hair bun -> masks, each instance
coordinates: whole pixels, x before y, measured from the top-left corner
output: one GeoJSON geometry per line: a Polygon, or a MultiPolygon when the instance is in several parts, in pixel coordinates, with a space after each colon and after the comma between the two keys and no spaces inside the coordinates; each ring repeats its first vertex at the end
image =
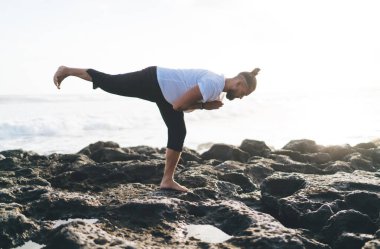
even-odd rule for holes
{"type": "Polygon", "coordinates": [[[260,68],[256,68],[250,73],[254,76],[256,76],[260,70],[260,68]]]}

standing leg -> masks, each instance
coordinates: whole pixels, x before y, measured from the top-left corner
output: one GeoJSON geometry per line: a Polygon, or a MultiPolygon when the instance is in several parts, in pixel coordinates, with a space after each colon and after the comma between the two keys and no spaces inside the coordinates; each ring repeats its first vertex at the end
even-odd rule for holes
{"type": "Polygon", "coordinates": [[[67,77],[70,76],[75,76],[83,79],[88,81],[92,81],[92,80],[91,76],[87,73],[87,69],[73,68],[68,67],[64,66],[60,66],[57,70],[53,78],[54,82],[58,89],[60,89],[61,82],[67,77]]]}
{"type": "Polygon", "coordinates": [[[190,191],[187,188],[181,185],[174,180],[174,176],[175,170],[179,160],[182,150],[184,141],[186,134],[186,129],[184,120],[184,116],[183,112],[178,112],[173,109],[172,105],[165,101],[157,104],[160,110],[162,118],[163,118],[168,129],[168,140],[166,154],[166,161],[165,165],[164,174],[159,188],[166,189],[172,189],[184,192],[190,191]]]}

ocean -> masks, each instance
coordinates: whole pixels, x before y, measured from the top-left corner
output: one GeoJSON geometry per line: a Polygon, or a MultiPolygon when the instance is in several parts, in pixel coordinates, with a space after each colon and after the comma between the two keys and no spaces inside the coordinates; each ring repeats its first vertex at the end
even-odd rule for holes
{"type": "MultiPolygon", "coordinates": [[[[368,142],[380,138],[380,88],[348,90],[343,92],[329,91],[311,92],[277,91],[258,92],[239,100],[225,100],[222,109],[210,111],[199,110],[184,114],[187,127],[186,147],[202,152],[207,149],[214,143],[224,143],[239,146],[244,139],[251,139],[265,141],[267,145],[279,150],[292,139],[311,139],[322,145],[355,144],[362,142],[368,142]]],[[[160,148],[166,146],[167,130],[155,104],[146,101],[98,92],[88,95],[69,95],[58,92],[51,95],[0,95],[0,151],[12,149],[30,150],[40,154],[63,153],[76,153],[88,144],[100,141],[113,141],[124,147],[144,145],[160,148]]]]}

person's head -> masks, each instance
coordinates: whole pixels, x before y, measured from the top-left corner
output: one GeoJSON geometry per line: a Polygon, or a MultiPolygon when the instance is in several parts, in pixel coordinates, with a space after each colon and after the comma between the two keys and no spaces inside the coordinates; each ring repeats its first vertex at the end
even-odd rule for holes
{"type": "Polygon", "coordinates": [[[238,75],[233,78],[229,79],[229,84],[226,95],[227,99],[232,100],[236,98],[243,98],[243,97],[248,95],[253,92],[256,88],[257,83],[256,78],[256,76],[260,70],[259,68],[255,68],[252,72],[240,72],[238,75]]]}

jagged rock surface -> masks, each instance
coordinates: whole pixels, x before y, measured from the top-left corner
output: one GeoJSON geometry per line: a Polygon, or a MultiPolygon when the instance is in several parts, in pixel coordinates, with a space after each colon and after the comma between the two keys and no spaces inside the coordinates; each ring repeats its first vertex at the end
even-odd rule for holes
{"type": "Polygon", "coordinates": [[[39,155],[33,152],[20,150],[0,151],[0,248],[13,248],[31,240],[44,245],[48,248],[287,248],[291,249],[306,248],[314,249],[325,248],[380,248],[380,148],[378,143],[363,143],[355,145],[322,146],[311,140],[292,140],[283,149],[273,150],[261,141],[245,139],[239,147],[225,144],[216,144],[202,154],[185,148],[176,172],[176,180],[192,190],[186,193],[158,189],[165,165],[165,150],[146,146],[123,148],[113,142],[98,142],[90,145],[75,154],[63,154],[39,155]],[[187,224],[208,224],[216,227],[233,237],[221,243],[210,243],[187,236],[187,224]],[[91,224],[81,221],[74,221],[55,227],[53,221],[70,218],[95,218],[98,222],[91,224]]]}

